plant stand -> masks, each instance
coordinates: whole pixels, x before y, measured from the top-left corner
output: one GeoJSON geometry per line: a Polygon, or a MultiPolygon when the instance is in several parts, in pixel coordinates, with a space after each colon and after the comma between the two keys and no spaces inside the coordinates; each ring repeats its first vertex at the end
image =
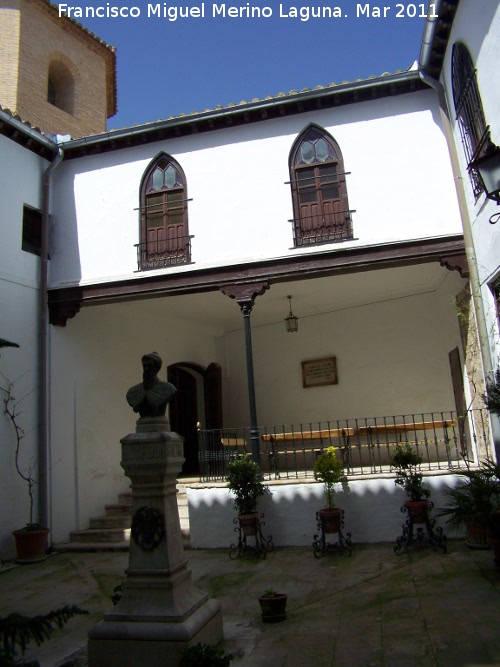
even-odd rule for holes
{"type": "Polygon", "coordinates": [[[317,527],[320,534],[314,535],[313,548],[314,557],[318,558],[328,553],[338,553],[347,556],[351,556],[352,550],[351,533],[343,534],[342,529],[344,525],[344,511],[338,508],[338,515],[337,520],[329,524],[321,519],[320,510],[316,514],[317,527]],[[336,534],[338,537],[337,542],[332,543],[328,542],[326,536],[330,534],[336,534]]]}
{"type": "Polygon", "coordinates": [[[447,538],[441,527],[434,529],[435,523],[435,519],[430,517],[430,513],[434,505],[431,501],[426,500],[424,501],[406,501],[401,508],[401,513],[408,513],[408,517],[406,521],[403,525],[403,533],[397,540],[394,549],[395,555],[401,555],[407,552],[410,546],[415,545],[418,547],[428,545],[432,546],[435,551],[439,551],[444,554],[447,549],[447,538]]]}
{"type": "Polygon", "coordinates": [[[233,531],[238,533],[238,540],[237,544],[230,544],[229,557],[232,559],[242,558],[245,554],[251,554],[258,558],[264,559],[269,551],[274,550],[274,545],[272,540],[272,536],[264,537],[262,529],[265,524],[262,520],[265,514],[260,513],[256,513],[254,519],[253,526],[242,525],[238,516],[232,521],[236,526],[233,531]],[[248,537],[253,538],[253,544],[246,540],[248,537]]]}

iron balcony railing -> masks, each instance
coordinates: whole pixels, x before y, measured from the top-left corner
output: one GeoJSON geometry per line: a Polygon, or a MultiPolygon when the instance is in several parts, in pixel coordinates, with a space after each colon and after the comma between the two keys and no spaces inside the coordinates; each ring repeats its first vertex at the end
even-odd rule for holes
{"type": "MultiPolygon", "coordinates": [[[[320,422],[294,425],[284,425],[259,428],[259,452],[261,469],[267,479],[287,479],[312,478],[314,465],[318,456],[330,446],[334,446],[348,476],[360,476],[391,472],[390,460],[394,447],[399,443],[409,443],[422,458],[422,470],[437,471],[461,468],[493,455],[493,444],[487,410],[470,410],[464,417],[452,411],[320,422]]],[[[228,463],[241,455],[252,453],[250,427],[237,428],[199,431],[199,458],[200,482],[225,480],[228,463]]]]}
{"type": "Polygon", "coordinates": [[[302,216],[298,218],[290,220],[293,226],[294,247],[301,246],[345,241],[353,238],[352,221],[352,214],[355,210],[348,210],[346,211],[333,211],[327,212],[323,211],[311,216],[302,216]]]}
{"type": "Polygon", "coordinates": [[[170,266],[189,263],[191,260],[191,239],[195,237],[192,235],[178,236],[135,244],[137,251],[137,256],[138,270],[146,270],[162,268],[170,266]]]}

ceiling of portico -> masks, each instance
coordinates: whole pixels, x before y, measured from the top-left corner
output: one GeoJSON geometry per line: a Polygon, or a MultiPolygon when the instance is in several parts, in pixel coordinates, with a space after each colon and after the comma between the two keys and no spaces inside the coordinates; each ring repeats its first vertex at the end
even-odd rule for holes
{"type": "MultiPolygon", "coordinates": [[[[436,291],[448,280],[456,281],[459,291],[460,279],[458,272],[451,272],[435,262],[416,265],[311,279],[274,283],[263,295],[256,298],[251,317],[252,328],[260,327],[283,321],[289,311],[288,295],[292,296],[292,310],[299,319],[359,306],[387,301],[436,291]]],[[[135,317],[140,317],[147,321],[154,309],[158,318],[159,310],[166,320],[179,319],[211,329],[217,334],[243,329],[243,318],[237,302],[218,291],[155,298],[118,305],[132,310],[135,317]]],[[[117,306],[107,305],[101,307],[111,309],[117,306]]]]}

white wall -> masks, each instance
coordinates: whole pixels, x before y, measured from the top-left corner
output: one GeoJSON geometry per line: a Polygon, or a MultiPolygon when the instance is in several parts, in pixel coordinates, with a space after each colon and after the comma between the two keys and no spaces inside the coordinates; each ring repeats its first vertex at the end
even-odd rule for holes
{"type": "Polygon", "coordinates": [[[72,283],[113,280],[118,277],[138,275],[134,245],[139,242],[139,188],[142,176],[151,160],[162,150],[178,160],[186,174],[189,202],[189,232],[195,236],[192,245],[193,265],[169,268],[169,273],[300,253],[310,253],[311,249],[290,250],[293,240],[290,220],[293,216],[289,182],[288,159],[294,140],[309,123],[314,122],[326,128],[340,144],[346,170],[350,209],[354,209],[354,240],[344,243],[342,247],[445,235],[461,231],[448,156],[435,105],[434,92],[422,92],[274,120],[146,145],[64,162],[56,175],[57,221],[52,238],[51,287],[72,283]]]}
{"type": "MultiPolygon", "coordinates": [[[[38,342],[38,292],[40,261],[38,257],[22,250],[23,203],[40,209],[41,174],[47,163],[36,155],[0,135],[0,156],[5,160],[0,181],[1,232],[2,240],[0,247],[0,294],[1,314],[0,337],[19,344],[21,349],[5,348],[0,351],[0,386],[6,388],[9,380],[14,383],[13,394],[19,403],[19,424],[27,433],[22,442],[20,461],[22,470],[26,472],[32,461],[37,478],[37,440],[38,342]]],[[[0,440],[2,444],[0,474],[0,558],[11,558],[14,554],[14,542],[9,532],[25,526],[29,520],[29,507],[26,486],[15,471],[14,462],[15,437],[13,428],[3,410],[4,392],[0,392],[2,400],[0,414],[0,440]]],[[[37,520],[35,499],[35,521],[37,520]]]]}
{"type": "MultiPolygon", "coordinates": [[[[442,285],[438,291],[427,291],[407,297],[396,296],[397,285],[403,273],[412,269],[394,269],[387,273],[387,292],[378,302],[355,305],[299,320],[299,331],[295,334],[287,334],[283,321],[266,326],[252,328],[252,336],[258,422],[263,426],[377,416],[385,416],[455,409],[449,364],[448,353],[460,344],[458,319],[453,299],[465,283],[458,275],[443,268],[442,285]],[[338,385],[302,388],[301,361],[336,356],[338,375],[338,385]]],[[[225,426],[249,425],[247,400],[241,400],[242,388],[246,388],[246,359],[243,331],[226,333],[225,396],[225,426]]],[[[378,271],[331,278],[332,304],[336,293],[348,290],[350,282],[376,280],[378,271]]],[[[256,300],[254,310],[259,309],[259,299],[266,299],[265,295],[256,300]]]]}
{"type": "Polygon", "coordinates": [[[500,210],[496,204],[482,195],[475,202],[467,169],[467,165],[454,109],[451,80],[451,67],[452,47],[455,42],[463,42],[468,49],[477,71],[477,79],[487,126],[489,126],[493,143],[500,146],[500,88],[498,84],[498,64],[500,60],[500,6],[497,0],[485,0],[481,5],[481,12],[477,12],[477,4],[471,0],[462,0],[458,8],[449,41],[442,73],[442,81],[446,90],[459,164],[466,200],[470,227],[472,231],[477,267],[479,274],[486,323],[485,323],[492,359],[493,368],[498,365],[500,354],[500,340],[496,310],[489,284],[500,277],[500,221],[496,226],[489,224],[489,218],[500,210]]]}
{"type": "MultiPolygon", "coordinates": [[[[335,496],[335,503],[345,511],[344,535],[350,531],[354,550],[356,543],[395,542],[402,534],[402,528],[407,516],[399,510],[407,498],[402,489],[396,488],[393,477],[379,477],[375,479],[350,480],[346,489],[341,489],[339,484],[335,496]]],[[[264,537],[272,536],[275,547],[294,546],[312,546],[314,537],[318,532],[315,515],[318,510],[325,506],[322,484],[312,481],[308,483],[297,484],[269,483],[273,496],[265,496],[259,503],[259,510],[264,513],[265,525],[262,530],[264,537]]],[[[190,528],[190,542],[192,548],[229,548],[231,544],[237,545],[238,537],[233,520],[236,516],[231,494],[227,488],[218,487],[207,488],[197,485],[187,488],[190,528]]],[[[455,487],[459,478],[457,475],[425,477],[425,482],[431,489],[431,500],[435,506],[435,512],[447,503],[441,492],[444,486],[455,487]]],[[[437,524],[446,530],[444,521],[440,519],[437,524]]],[[[456,535],[449,533],[449,538],[456,535]]]]}
{"type": "Polygon", "coordinates": [[[128,388],[142,380],[141,356],[148,352],[157,351],[164,361],[160,376],[165,379],[167,365],[182,361],[192,361],[205,366],[217,360],[216,335],[212,331],[178,320],[171,319],[163,301],[147,301],[139,304],[120,304],[84,309],[64,328],[51,328],[51,425],[51,459],[53,540],[58,541],[66,540],[70,530],[88,528],[89,518],[103,514],[104,505],[117,502],[119,493],[129,489],[129,483],[120,466],[121,454],[120,439],[134,431],[137,417],[127,403],[125,396],[128,388]]]}

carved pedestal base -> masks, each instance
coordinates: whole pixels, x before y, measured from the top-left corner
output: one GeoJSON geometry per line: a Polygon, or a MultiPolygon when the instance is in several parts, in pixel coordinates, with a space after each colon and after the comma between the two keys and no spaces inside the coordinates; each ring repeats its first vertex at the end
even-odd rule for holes
{"type": "Polygon", "coordinates": [[[137,433],[129,435],[122,440],[122,467],[132,482],[133,511],[129,563],[120,601],[89,633],[88,654],[88,667],[176,667],[183,652],[189,647],[198,643],[216,644],[222,640],[222,619],[219,602],[211,599],[193,585],[184,552],[176,496],[176,478],[183,464],[183,440],[178,434],[168,431],[168,421],[163,418],[145,418],[138,421],[137,433]]]}

